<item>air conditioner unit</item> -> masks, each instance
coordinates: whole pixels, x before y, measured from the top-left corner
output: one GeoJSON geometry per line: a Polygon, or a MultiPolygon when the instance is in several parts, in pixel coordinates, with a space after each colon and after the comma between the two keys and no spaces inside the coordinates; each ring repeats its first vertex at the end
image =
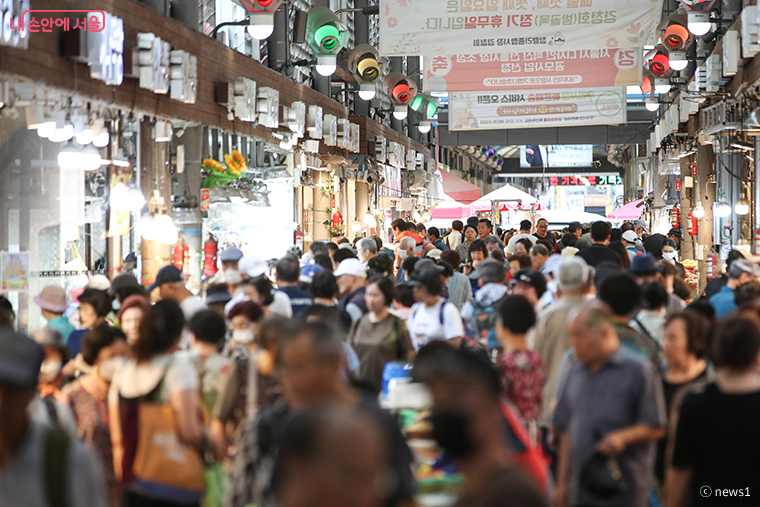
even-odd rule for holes
{"type": "Polygon", "coordinates": [[[280,107],[280,124],[286,127],[300,138],[304,136],[306,125],[306,105],[302,102],[299,101],[292,103],[290,107],[282,105],[280,107]]]}
{"type": "Polygon", "coordinates": [[[234,92],[235,94],[234,99],[235,114],[241,121],[252,122],[256,120],[256,108],[257,86],[256,82],[246,77],[239,77],[235,79],[234,92]]]}
{"type": "Polygon", "coordinates": [[[329,114],[325,114],[323,119],[322,132],[322,138],[325,145],[330,146],[336,146],[338,141],[337,133],[338,127],[337,117],[333,115],[329,114]]]}
{"type": "Polygon", "coordinates": [[[387,139],[383,136],[376,136],[375,141],[375,156],[377,161],[384,163],[388,160],[388,150],[387,139]]]}
{"type": "Polygon", "coordinates": [[[270,87],[259,87],[257,95],[257,105],[258,121],[259,125],[270,128],[279,128],[279,91],[270,87]]]}
{"type": "Polygon", "coordinates": [[[347,149],[350,143],[350,122],[348,119],[340,118],[337,121],[337,127],[336,131],[337,137],[337,146],[343,149],[347,149]]]}
{"type": "Polygon", "coordinates": [[[360,136],[361,132],[360,125],[352,123],[350,125],[351,136],[350,137],[351,142],[348,148],[351,152],[355,153],[359,153],[361,150],[360,136]]]}
{"type": "Polygon", "coordinates": [[[322,139],[323,135],[323,111],[320,106],[310,105],[308,108],[308,124],[307,129],[309,136],[313,139],[322,139]]]}

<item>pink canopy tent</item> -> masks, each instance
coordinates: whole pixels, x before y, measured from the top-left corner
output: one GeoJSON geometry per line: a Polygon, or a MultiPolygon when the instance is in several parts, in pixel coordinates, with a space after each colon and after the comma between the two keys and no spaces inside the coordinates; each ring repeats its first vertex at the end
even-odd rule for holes
{"type": "Polygon", "coordinates": [[[469,205],[461,203],[453,199],[448,194],[444,193],[444,197],[432,210],[432,217],[435,219],[449,219],[453,220],[462,219],[467,219],[470,215],[469,205]]]}
{"type": "Polygon", "coordinates": [[[638,199],[640,200],[633,201],[616,209],[612,213],[607,214],[607,218],[622,220],[632,220],[639,219],[643,211],[643,207],[637,207],[644,199],[638,199]]]}
{"type": "Polygon", "coordinates": [[[529,194],[518,189],[508,184],[506,184],[475,201],[470,206],[470,210],[472,214],[478,211],[491,211],[493,201],[504,201],[499,203],[499,211],[518,210],[518,200],[519,200],[523,210],[531,210],[531,205],[535,203],[535,210],[539,210],[543,209],[541,203],[529,194]]]}
{"type": "Polygon", "coordinates": [[[468,204],[478,199],[481,195],[481,188],[458,177],[445,170],[439,170],[442,178],[442,184],[444,193],[454,200],[459,202],[468,204]]]}

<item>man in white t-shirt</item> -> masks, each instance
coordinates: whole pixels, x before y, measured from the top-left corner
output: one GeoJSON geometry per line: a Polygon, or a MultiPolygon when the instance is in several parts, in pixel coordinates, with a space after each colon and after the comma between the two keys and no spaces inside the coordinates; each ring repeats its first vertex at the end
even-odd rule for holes
{"type": "Polygon", "coordinates": [[[414,297],[417,302],[412,307],[407,325],[411,337],[416,349],[418,349],[430,341],[439,340],[449,341],[453,346],[459,346],[465,333],[460,313],[456,306],[440,296],[444,283],[438,267],[427,262],[430,266],[414,272],[412,279],[406,283],[414,287],[414,297]]]}
{"type": "Polygon", "coordinates": [[[528,220],[524,220],[520,222],[520,229],[519,233],[514,235],[509,241],[506,247],[506,251],[507,255],[513,254],[516,247],[517,242],[521,239],[525,238],[531,241],[534,246],[537,242],[537,238],[530,233],[532,227],[532,223],[528,220]]]}

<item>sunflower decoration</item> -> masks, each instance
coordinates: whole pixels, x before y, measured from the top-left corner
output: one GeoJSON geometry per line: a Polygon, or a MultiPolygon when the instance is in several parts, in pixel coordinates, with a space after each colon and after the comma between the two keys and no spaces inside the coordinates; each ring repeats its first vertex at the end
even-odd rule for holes
{"type": "Polygon", "coordinates": [[[231,154],[224,154],[224,165],[213,159],[204,159],[203,166],[206,176],[203,181],[202,188],[212,189],[219,185],[229,183],[242,176],[247,170],[247,166],[243,157],[237,150],[233,150],[231,154]]]}

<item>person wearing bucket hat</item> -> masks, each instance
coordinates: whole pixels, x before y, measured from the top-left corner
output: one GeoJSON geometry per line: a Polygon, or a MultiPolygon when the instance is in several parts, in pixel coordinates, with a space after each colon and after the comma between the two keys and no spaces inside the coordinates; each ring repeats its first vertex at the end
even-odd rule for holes
{"type": "Polygon", "coordinates": [[[633,258],[629,267],[629,271],[634,275],[638,283],[643,283],[649,281],[655,281],[660,278],[661,269],[652,254],[646,253],[648,254],[638,255],[633,258]]]}
{"type": "Polygon", "coordinates": [[[64,343],[68,342],[69,337],[76,329],[63,314],[68,307],[65,289],[57,285],[49,285],[44,287],[39,295],[35,296],[34,301],[41,309],[43,317],[47,320],[47,327],[54,329],[62,335],[64,343]]]}
{"type": "Polygon", "coordinates": [[[728,273],[729,278],[725,286],[716,294],[710,297],[709,301],[715,310],[715,317],[719,319],[737,310],[737,306],[734,297],[736,289],[745,283],[753,281],[760,277],[760,270],[755,263],[747,259],[737,259],[732,262],[729,268],[728,273]]]}

